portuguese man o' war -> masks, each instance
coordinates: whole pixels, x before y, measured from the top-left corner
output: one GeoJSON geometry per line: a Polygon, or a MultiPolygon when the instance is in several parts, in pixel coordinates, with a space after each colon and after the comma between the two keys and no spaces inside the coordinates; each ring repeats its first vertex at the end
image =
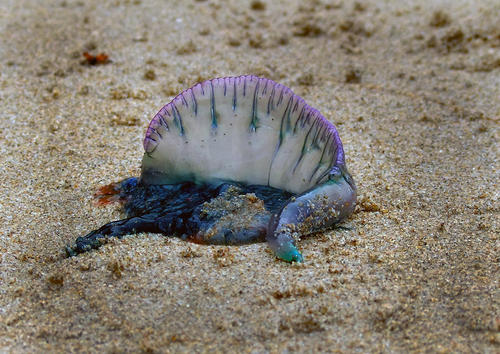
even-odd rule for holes
{"type": "Polygon", "coordinates": [[[317,111],[286,87],[271,80],[254,76],[240,76],[214,79],[200,83],[182,92],[156,114],[150,123],[145,136],[141,175],[101,188],[99,195],[100,202],[121,201],[127,218],[109,223],[83,237],[77,238],[75,244],[67,248],[68,255],[72,256],[98,247],[108,238],[143,232],[161,233],[165,235],[174,235],[197,243],[234,245],[266,241],[277,258],[290,262],[302,262],[303,258],[295,242],[301,236],[329,228],[347,217],[353,212],[356,201],[356,186],[346,167],[343,147],[336,128],[317,111]]]}

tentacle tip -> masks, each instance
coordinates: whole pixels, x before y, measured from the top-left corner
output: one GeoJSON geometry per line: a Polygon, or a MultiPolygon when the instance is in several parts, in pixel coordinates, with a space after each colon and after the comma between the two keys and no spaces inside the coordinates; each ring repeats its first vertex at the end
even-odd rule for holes
{"type": "Polygon", "coordinates": [[[70,246],[66,246],[65,250],[66,252],[66,258],[70,258],[76,256],[77,254],[77,253],[74,248],[70,246]]]}
{"type": "Polygon", "coordinates": [[[284,247],[284,249],[277,251],[276,254],[277,258],[278,258],[284,261],[292,263],[303,263],[304,260],[302,254],[298,251],[296,247],[292,245],[289,245],[289,247],[284,247]]]}

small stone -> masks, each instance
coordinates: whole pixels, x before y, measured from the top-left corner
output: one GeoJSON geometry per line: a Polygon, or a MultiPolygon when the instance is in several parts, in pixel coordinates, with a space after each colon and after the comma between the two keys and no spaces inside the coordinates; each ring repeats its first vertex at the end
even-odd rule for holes
{"type": "Polygon", "coordinates": [[[49,275],[47,279],[50,284],[53,285],[60,287],[63,285],[64,281],[63,275],[59,273],[54,273],[50,275],[49,275]]]}
{"type": "Polygon", "coordinates": [[[182,55],[191,54],[197,51],[197,47],[196,46],[192,40],[191,40],[184,44],[179,47],[178,48],[176,52],[178,55],[182,55]]]}
{"type": "Polygon", "coordinates": [[[156,74],[154,70],[153,69],[149,69],[147,70],[146,70],[143,77],[144,77],[144,79],[153,81],[154,80],[156,79],[156,74]]]}
{"type": "Polygon", "coordinates": [[[115,260],[111,260],[108,264],[107,268],[110,270],[114,278],[121,278],[122,276],[122,272],[123,272],[125,267],[124,266],[121,261],[115,260]]]}
{"type": "Polygon", "coordinates": [[[296,24],[296,28],[294,32],[292,33],[296,36],[303,37],[317,37],[323,34],[324,34],[324,30],[317,24],[311,20],[307,21],[309,22],[298,21],[296,24]]]}
{"type": "Polygon", "coordinates": [[[444,13],[445,12],[438,10],[440,11],[435,11],[432,16],[429,24],[433,27],[442,27],[446,26],[451,23],[451,20],[448,14],[444,13]]]}
{"type": "Polygon", "coordinates": [[[361,77],[362,75],[360,70],[351,68],[350,70],[349,68],[345,75],[345,83],[360,83],[361,81],[361,77]]]}
{"type": "Polygon", "coordinates": [[[298,77],[297,82],[300,85],[308,86],[312,86],[314,83],[314,78],[313,74],[309,72],[304,72],[306,73],[303,73],[298,77]]]}
{"type": "Polygon", "coordinates": [[[240,39],[234,37],[231,37],[228,39],[228,43],[230,46],[237,47],[241,45],[241,43],[240,39]]]}
{"type": "Polygon", "coordinates": [[[255,0],[251,2],[250,8],[255,11],[264,11],[266,8],[266,3],[262,2],[264,1],[257,0],[255,0]]]}

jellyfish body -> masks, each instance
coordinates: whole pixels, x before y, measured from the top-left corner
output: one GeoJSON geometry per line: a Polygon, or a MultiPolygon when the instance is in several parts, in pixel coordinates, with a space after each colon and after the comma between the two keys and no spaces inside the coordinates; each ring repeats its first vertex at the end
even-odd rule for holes
{"type": "Polygon", "coordinates": [[[302,235],[330,227],[351,214],[356,203],[356,187],[346,168],[343,148],[336,128],[313,108],[288,88],[268,79],[251,76],[241,76],[208,80],[182,92],[156,114],[146,132],[141,178],[123,181],[110,189],[124,201],[128,220],[111,223],[82,238],[77,239],[76,246],[69,249],[70,254],[98,247],[102,238],[144,231],[178,235],[196,242],[212,244],[239,244],[266,240],[278,258],[288,261],[302,261],[302,257],[296,246],[296,239],[302,235]],[[244,200],[257,201],[255,205],[245,204],[244,200]],[[234,222],[238,219],[245,219],[244,223],[234,222]]]}

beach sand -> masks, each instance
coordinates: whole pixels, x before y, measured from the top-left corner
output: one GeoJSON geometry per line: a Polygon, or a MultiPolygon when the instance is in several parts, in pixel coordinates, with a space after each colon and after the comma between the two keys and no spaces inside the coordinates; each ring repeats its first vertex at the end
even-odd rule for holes
{"type": "Polygon", "coordinates": [[[499,204],[500,34],[499,1],[260,1],[66,1],[9,1],[0,2],[0,314],[0,352],[353,352],[498,352],[500,348],[499,204]],[[122,216],[117,205],[96,207],[92,195],[100,186],[140,173],[143,135],[152,116],[178,92],[206,79],[244,74],[265,76],[291,88],[336,125],[344,145],[348,167],[358,187],[359,199],[355,214],[338,229],[306,237],[299,244],[306,263],[297,266],[276,260],[265,243],[238,247],[202,246],[151,233],[112,241],[96,251],[65,259],[64,247],[99,226],[122,216]],[[84,64],[83,52],[108,54],[110,63],[95,65],[84,64]]]}

